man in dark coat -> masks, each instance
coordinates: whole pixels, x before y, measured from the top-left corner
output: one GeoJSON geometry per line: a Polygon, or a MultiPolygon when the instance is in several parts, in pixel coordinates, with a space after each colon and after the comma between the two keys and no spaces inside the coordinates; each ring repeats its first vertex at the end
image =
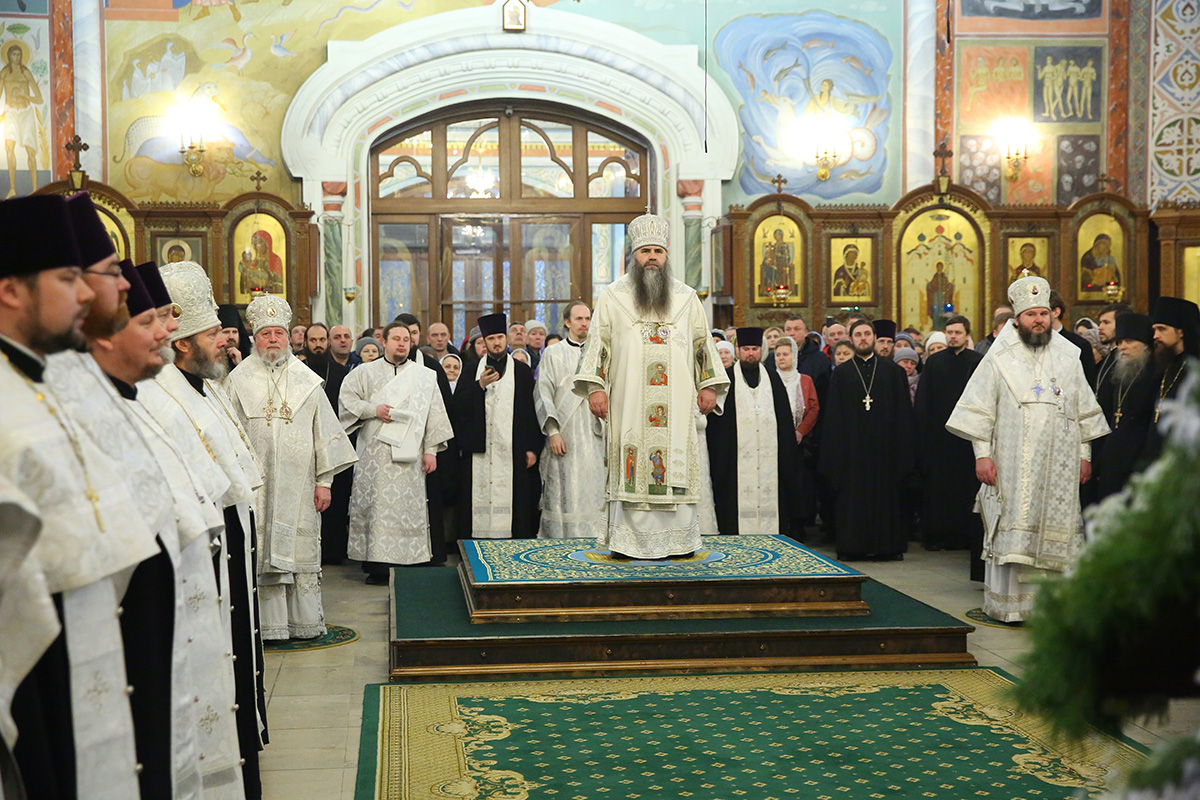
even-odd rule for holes
{"type": "Polygon", "coordinates": [[[1091,344],[1081,336],[1065,327],[1063,321],[1066,317],[1067,309],[1064,301],[1057,291],[1051,291],[1051,310],[1053,329],[1080,349],[1080,358],[1086,380],[1089,386],[1095,387],[1097,383],[1098,367],[1091,344]]]}
{"type": "Polygon", "coordinates": [[[506,316],[500,313],[479,317],[480,330],[487,345],[487,353],[473,375],[463,374],[452,398],[451,419],[462,456],[457,507],[457,524],[460,538],[532,538],[536,533],[531,512],[529,478],[543,444],[533,401],[534,380],[531,368],[507,353],[506,316]],[[503,446],[512,453],[505,464],[489,455],[503,446]],[[487,487],[512,486],[503,498],[487,487]],[[488,472],[486,486],[481,478],[481,471],[488,472]],[[511,424],[502,424],[511,414],[511,424]]]}
{"type": "Polygon", "coordinates": [[[971,579],[982,581],[984,576],[982,553],[983,529],[980,516],[972,511],[980,484],[975,475],[975,457],[970,443],[948,432],[945,425],[969,380],[983,356],[967,346],[970,335],[970,321],[964,316],[954,316],[946,322],[947,348],[929,357],[917,389],[914,409],[917,422],[920,448],[919,469],[923,484],[922,541],[926,550],[971,549],[971,579]]]}
{"type": "Polygon", "coordinates": [[[707,440],[718,530],[723,534],[777,534],[790,532],[796,497],[791,478],[795,473],[797,449],[794,422],[785,387],[776,370],[768,370],[761,363],[763,329],[759,328],[738,328],[738,362],[726,369],[732,383],[721,415],[711,414],[708,419],[707,440]],[[752,446],[739,448],[739,432],[753,436],[752,446]],[[744,407],[738,405],[738,398],[748,401],[744,407]]]}
{"type": "Polygon", "coordinates": [[[1155,373],[1155,409],[1146,446],[1145,457],[1148,462],[1156,459],[1162,452],[1163,440],[1157,426],[1164,401],[1176,397],[1187,377],[1189,357],[1194,358],[1200,357],[1200,309],[1195,303],[1181,298],[1163,296],[1158,298],[1151,316],[1153,329],[1155,373]]]}
{"type": "Polygon", "coordinates": [[[875,335],[871,323],[862,320],[854,322],[849,333],[856,356],[838,367],[831,376],[827,401],[822,404],[822,436],[819,466],[836,495],[836,549],[840,560],[901,560],[907,547],[908,522],[905,518],[900,497],[915,468],[915,428],[906,372],[892,361],[875,355],[875,335]]]}
{"type": "Polygon", "coordinates": [[[1118,358],[1097,397],[1112,433],[1102,439],[1103,447],[1093,447],[1093,481],[1095,485],[1094,503],[1122,489],[1132,474],[1146,466],[1144,450],[1153,421],[1157,388],[1152,360],[1153,332],[1150,316],[1132,313],[1117,316],[1113,338],[1117,345],[1118,358]]]}

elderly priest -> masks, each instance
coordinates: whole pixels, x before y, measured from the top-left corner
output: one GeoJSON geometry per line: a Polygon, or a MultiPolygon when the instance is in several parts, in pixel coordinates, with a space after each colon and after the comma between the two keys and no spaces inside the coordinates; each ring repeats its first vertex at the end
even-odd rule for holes
{"type": "Polygon", "coordinates": [[[787,490],[794,485],[790,478],[796,469],[797,449],[793,414],[783,382],[776,370],[767,370],[761,363],[763,328],[747,327],[737,329],[738,362],[726,369],[731,384],[722,415],[709,415],[707,440],[717,521],[721,534],[776,534],[789,532],[797,493],[787,490]]]}
{"type": "Polygon", "coordinates": [[[264,483],[257,495],[256,516],[259,547],[257,563],[262,640],[311,639],[326,634],[320,587],[320,512],[329,506],[332,478],[358,461],[353,448],[322,390],[321,378],[292,354],[287,336],[293,313],[284,298],[265,294],[252,300],[246,311],[255,350],[226,378],[231,400],[264,471],[264,483]]]}
{"type": "Polygon", "coordinates": [[[1062,573],[1071,565],[1084,541],[1078,486],[1091,478],[1089,442],[1110,432],[1080,363],[1078,348],[1052,329],[1050,286],[1045,279],[1028,275],[1011,284],[1007,293],[1016,318],[1001,331],[970,379],[946,425],[949,431],[972,442],[977,476],[982,484],[977,500],[984,520],[984,612],[1004,622],[1022,622],[1031,610],[1037,581],[1052,573],[1062,573]]]}
{"type": "Polygon", "coordinates": [[[368,583],[386,583],[389,566],[429,562],[435,553],[431,535],[441,535],[441,529],[431,532],[426,485],[438,465],[437,454],[444,450],[453,433],[438,383],[438,373],[414,359],[410,330],[403,322],[392,322],[384,330],[384,356],[353,370],[342,383],[339,399],[340,421],[348,433],[357,432],[358,463],[350,504],[349,556],[362,561],[368,583]]]}

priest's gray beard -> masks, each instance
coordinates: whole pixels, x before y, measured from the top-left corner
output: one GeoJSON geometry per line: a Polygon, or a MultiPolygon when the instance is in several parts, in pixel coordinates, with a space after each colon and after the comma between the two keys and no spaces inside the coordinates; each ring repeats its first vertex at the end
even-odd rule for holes
{"type": "Polygon", "coordinates": [[[273,366],[285,360],[290,353],[286,350],[273,350],[255,347],[256,353],[268,366],[273,366]]]}
{"type": "Polygon", "coordinates": [[[1052,332],[1049,328],[1039,333],[1026,328],[1018,323],[1017,328],[1018,334],[1021,340],[1028,346],[1032,348],[1040,348],[1049,344],[1052,332]]]}
{"type": "Polygon", "coordinates": [[[203,378],[214,380],[221,380],[226,377],[228,370],[224,364],[210,358],[206,352],[199,348],[193,336],[191,355],[185,359],[177,362],[179,368],[203,378]]]}
{"type": "Polygon", "coordinates": [[[1116,380],[1122,385],[1127,385],[1139,376],[1149,363],[1151,356],[1147,349],[1143,349],[1139,354],[1128,356],[1124,353],[1120,353],[1113,369],[1116,380]]]}
{"type": "Polygon", "coordinates": [[[663,316],[669,310],[672,281],[668,261],[659,269],[646,269],[638,265],[635,257],[630,255],[626,270],[633,282],[635,304],[639,313],[663,316]]]}

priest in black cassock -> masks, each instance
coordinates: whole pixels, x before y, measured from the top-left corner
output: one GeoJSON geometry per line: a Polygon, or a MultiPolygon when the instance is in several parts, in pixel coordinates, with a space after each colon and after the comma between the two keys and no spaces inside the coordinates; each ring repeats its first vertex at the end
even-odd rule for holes
{"type": "Polygon", "coordinates": [[[971,549],[971,580],[983,581],[984,576],[982,553],[983,531],[981,517],[973,511],[980,484],[975,475],[975,458],[971,443],[948,432],[944,426],[983,355],[966,346],[970,335],[970,321],[961,315],[948,319],[945,330],[947,348],[928,357],[917,390],[914,409],[919,439],[919,472],[923,483],[922,541],[926,550],[971,549]]]}
{"type": "Polygon", "coordinates": [[[460,538],[533,538],[537,532],[531,516],[529,476],[543,445],[534,405],[534,377],[529,366],[512,358],[507,351],[507,320],[503,312],[479,317],[478,323],[487,348],[485,356],[473,367],[474,373],[461,376],[451,402],[451,418],[457,442],[462,453],[456,517],[460,538]]]}
{"type": "Polygon", "coordinates": [[[789,532],[791,519],[797,512],[797,493],[792,490],[798,452],[793,416],[784,385],[777,371],[768,369],[761,363],[763,328],[749,327],[737,330],[738,361],[726,369],[731,382],[722,413],[708,415],[707,440],[717,522],[720,533],[773,535],[789,532]]]}
{"type": "Polygon", "coordinates": [[[1200,358],[1200,306],[1183,298],[1160,296],[1156,302],[1151,316],[1153,329],[1155,373],[1155,409],[1145,451],[1146,461],[1153,461],[1161,454],[1164,440],[1157,428],[1163,401],[1176,398],[1187,377],[1189,368],[1189,358],[1200,358]]]}
{"type": "MultiPolygon", "coordinates": [[[[349,503],[353,488],[353,476],[354,470],[353,466],[340,472],[334,477],[330,490],[331,499],[328,507],[320,512],[321,522],[321,564],[341,565],[347,557],[349,529],[349,503]]],[[[305,365],[322,379],[324,392],[336,415],[339,409],[338,400],[342,384],[352,367],[350,363],[344,364],[334,359],[328,348],[313,350],[311,337],[314,333],[329,332],[322,323],[315,323],[306,330],[306,343],[303,351],[305,365]]],[[[357,430],[349,435],[351,445],[356,446],[357,435],[357,430]]]]}
{"type": "Polygon", "coordinates": [[[1148,466],[1144,450],[1153,421],[1157,389],[1152,361],[1153,331],[1150,316],[1128,312],[1116,318],[1114,336],[1117,358],[1097,398],[1112,432],[1103,439],[1103,448],[1093,447],[1093,481],[1095,485],[1094,503],[1122,490],[1132,474],[1148,466]]]}
{"type": "MultiPolygon", "coordinates": [[[[444,508],[453,505],[457,492],[458,470],[458,448],[452,440],[446,448],[437,454],[437,469],[426,478],[426,490],[432,553],[431,564],[438,565],[445,563],[447,551],[446,542],[446,528],[444,508]]],[[[450,410],[453,392],[439,360],[420,349],[421,335],[421,324],[417,317],[409,313],[401,313],[393,320],[403,324],[409,329],[411,337],[410,358],[435,372],[439,388],[445,407],[450,410]]]]}
{"type": "Polygon", "coordinates": [[[915,424],[905,371],[890,359],[875,356],[875,333],[870,322],[861,319],[852,324],[849,334],[856,356],[833,370],[826,403],[822,407],[823,429],[819,467],[835,493],[836,547],[838,560],[901,560],[907,547],[908,523],[903,512],[901,495],[915,468],[915,424]]]}

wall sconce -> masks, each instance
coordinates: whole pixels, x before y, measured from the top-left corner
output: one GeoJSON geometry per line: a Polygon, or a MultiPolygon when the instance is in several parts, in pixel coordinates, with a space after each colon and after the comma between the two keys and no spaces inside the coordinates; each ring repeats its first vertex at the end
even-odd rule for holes
{"type": "Polygon", "coordinates": [[[187,168],[190,175],[194,177],[199,177],[203,175],[204,169],[202,161],[205,150],[202,139],[198,145],[195,143],[190,143],[184,146],[181,136],[181,144],[180,153],[182,157],[183,163],[187,168]]]}
{"type": "Polygon", "coordinates": [[[353,303],[358,293],[358,286],[349,286],[343,288],[343,295],[348,303],[353,303]]]}
{"type": "Polygon", "coordinates": [[[839,157],[836,148],[832,148],[827,147],[817,151],[815,158],[818,169],[817,174],[818,181],[825,181],[829,179],[831,174],[831,167],[837,163],[839,157]]]}
{"type": "Polygon", "coordinates": [[[997,122],[993,136],[997,143],[1003,145],[1005,149],[1005,179],[1009,182],[1016,182],[1020,177],[1021,171],[1027,160],[1031,142],[1035,139],[1030,125],[1027,120],[1016,118],[1008,118],[997,122]]]}

